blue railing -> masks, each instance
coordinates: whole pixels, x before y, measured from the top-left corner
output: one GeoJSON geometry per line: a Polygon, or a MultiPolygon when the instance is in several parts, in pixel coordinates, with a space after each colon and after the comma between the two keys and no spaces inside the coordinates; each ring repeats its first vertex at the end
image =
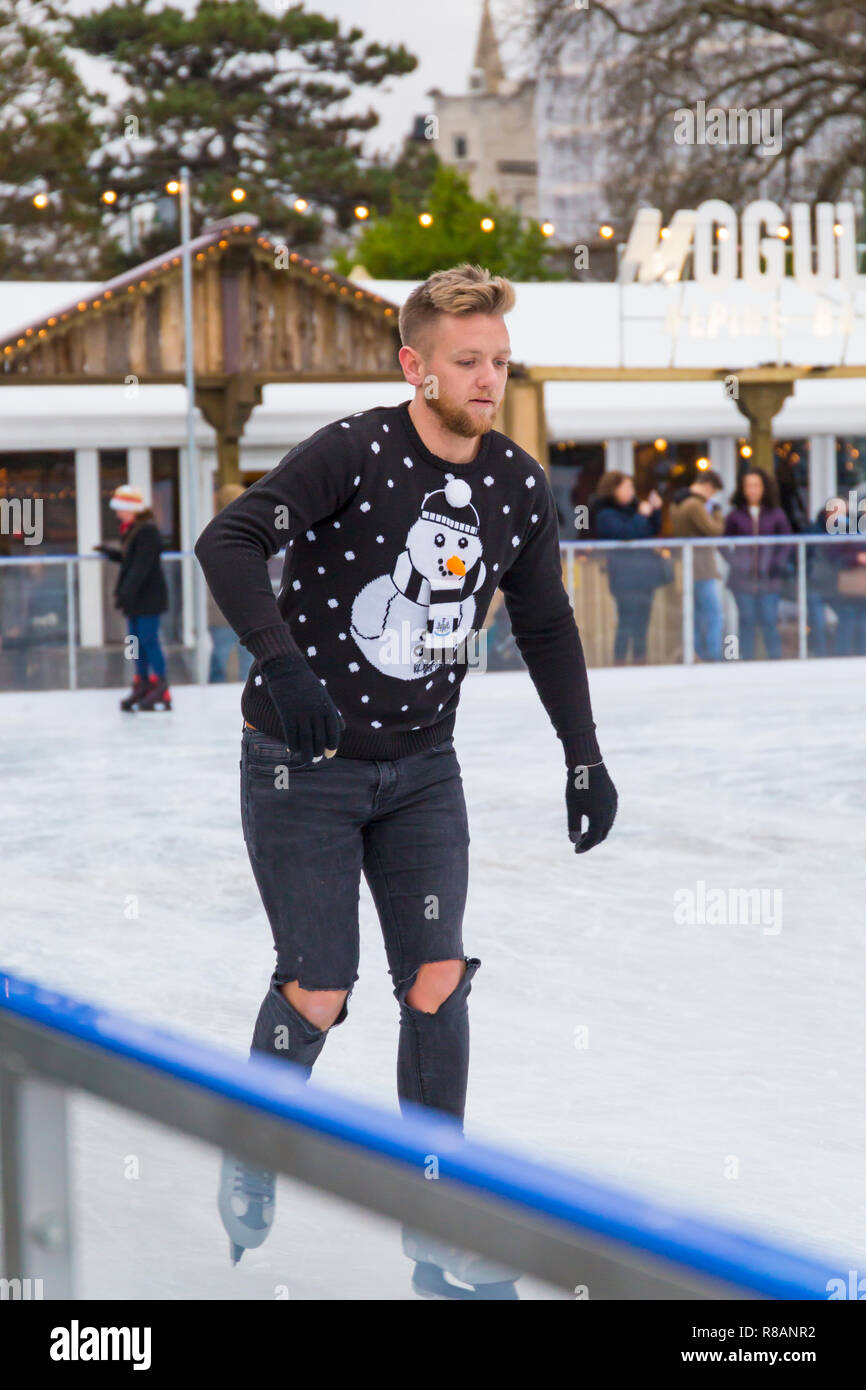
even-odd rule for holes
{"type": "MultiPolygon", "coordinates": [[[[587,1236],[603,1243],[617,1259],[648,1258],[670,1272],[733,1285],[736,1292],[781,1299],[827,1299],[830,1279],[838,1279],[848,1262],[816,1259],[765,1242],[553,1166],[462,1137],[456,1121],[416,1108],[404,1117],[306,1083],[296,1067],[264,1057],[247,1061],[8,974],[0,976],[0,1071],[10,1063],[51,1080],[106,1095],[97,1075],[113,1067],[125,1069],[122,1105],[149,1114],[137,1094],[156,1073],[168,1086],[197,1089],[213,1103],[212,1133],[200,1126],[193,1132],[212,1139],[226,1130],[224,1109],[242,1107],[241,1115],[261,1114],[282,1122],[296,1138],[305,1135],[336,1142],[344,1153],[347,1176],[361,1157],[393,1165],[446,1202],[449,1188],[485,1203],[495,1198],[501,1212],[516,1214],[530,1230],[536,1225],[542,1249],[551,1222],[579,1253],[587,1236]],[[440,1183],[426,1184],[422,1175],[431,1155],[437,1156],[440,1183]],[[41,1053],[33,1042],[42,1037],[41,1053]]],[[[3,1135],[2,1162],[10,1162],[14,1135],[3,1135]]],[[[291,1173],[284,1154],[273,1152],[271,1166],[291,1173]]],[[[364,1202],[346,1186],[345,1195],[364,1202]]]]}

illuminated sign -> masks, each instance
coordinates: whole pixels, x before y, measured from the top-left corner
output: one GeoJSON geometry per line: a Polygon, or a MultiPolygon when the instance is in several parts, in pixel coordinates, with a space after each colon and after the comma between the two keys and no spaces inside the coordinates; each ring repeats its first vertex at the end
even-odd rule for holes
{"type": "Polygon", "coordinates": [[[816,204],[813,230],[812,210],[807,203],[794,203],[787,224],[779,204],[765,198],[746,205],[740,224],[735,208],[720,199],[709,199],[694,209],[677,210],[663,236],[661,211],[648,207],[638,210],[619,268],[618,279],[621,283],[670,284],[682,279],[687,258],[691,252],[693,280],[706,288],[719,291],[738,280],[762,289],[776,289],[784,282],[805,290],[820,291],[840,282],[851,288],[858,280],[854,211],[852,202],[816,204]],[[786,276],[786,251],[791,247],[793,276],[786,276]]]}

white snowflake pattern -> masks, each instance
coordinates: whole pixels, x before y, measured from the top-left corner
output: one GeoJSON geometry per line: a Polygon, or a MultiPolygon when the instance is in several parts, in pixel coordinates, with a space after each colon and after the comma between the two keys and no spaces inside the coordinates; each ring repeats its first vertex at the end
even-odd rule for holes
{"type": "Polygon", "coordinates": [[[334,521],[333,526],[335,529],[339,529],[341,523],[338,521],[334,521]]]}
{"type": "Polygon", "coordinates": [[[325,567],[323,566],[318,566],[317,568],[317,572],[321,575],[325,573],[325,567]]]}
{"type": "Polygon", "coordinates": [[[369,702],[369,695],[365,694],[361,696],[361,703],[365,703],[369,702]]]}
{"type": "Polygon", "coordinates": [[[506,449],[505,454],[505,456],[509,458],[513,456],[513,451],[510,449],[506,449]]]}
{"type": "Polygon", "coordinates": [[[371,505],[368,501],[366,501],[360,505],[360,509],[362,512],[366,512],[370,510],[371,505]]]}
{"type": "Polygon", "coordinates": [[[531,521],[532,523],[536,523],[538,519],[538,514],[532,514],[531,517],[531,521]]]}
{"type": "Polygon", "coordinates": [[[372,720],[371,723],[371,727],[378,728],[382,728],[381,721],[376,720],[372,720]]]}
{"type": "Polygon", "coordinates": [[[374,453],[378,454],[380,451],[380,447],[379,442],[375,440],[371,442],[371,449],[374,453]]]}
{"type": "Polygon", "coordinates": [[[351,561],[355,558],[355,554],[352,550],[347,550],[344,554],[346,559],[351,561]]]}
{"type": "Polygon", "coordinates": [[[413,462],[408,456],[404,456],[403,460],[404,464],[407,468],[413,468],[413,462]]]}
{"type": "Polygon", "coordinates": [[[384,432],[388,433],[389,431],[389,426],[387,423],[383,423],[382,428],[384,432]]]}
{"type": "Polygon", "coordinates": [[[358,486],[361,480],[361,475],[356,475],[353,481],[353,486],[358,486]]]}
{"type": "Polygon", "coordinates": [[[353,418],[357,418],[361,416],[364,412],[359,411],[354,413],[353,418]]]}
{"type": "Polygon", "coordinates": [[[425,684],[425,689],[430,689],[433,683],[432,679],[425,684]]]}
{"type": "Polygon", "coordinates": [[[448,675],[449,682],[453,683],[456,679],[455,673],[451,671],[448,675]]]}
{"type": "Polygon", "coordinates": [[[320,682],[322,685],[326,685],[326,681],[325,678],[320,678],[320,682]]]}
{"type": "Polygon", "coordinates": [[[534,476],[530,475],[525,478],[525,484],[529,489],[533,488],[536,484],[536,480],[534,476]]]}
{"type": "Polygon", "coordinates": [[[306,532],[306,538],[310,541],[315,541],[315,532],[311,529],[306,532]]]}
{"type": "Polygon", "coordinates": [[[328,601],[328,606],[331,608],[335,608],[338,606],[338,602],[336,598],[329,598],[328,601]]]}
{"type": "Polygon", "coordinates": [[[300,590],[302,586],[301,587],[301,582],[297,579],[295,579],[292,586],[295,591],[300,590]]]}
{"type": "Polygon", "coordinates": [[[511,542],[514,547],[518,546],[520,542],[520,537],[516,535],[512,537],[512,542],[511,542]]]}
{"type": "Polygon", "coordinates": [[[394,483],[392,479],[388,479],[387,482],[388,487],[392,488],[394,487],[394,483]]]}
{"type": "Polygon", "coordinates": [[[401,711],[405,712],[406,711],[408,710],[408,706],[409,705],[405,704],[401,706],[401,711]]]}
{"type": "Polygon", "coordinates": [[[442,710],[444,702],[442,702],[437,705],[437,712],[442,710]]]}
{"type": "Polygon", "coordinates": [[[260,674],[255,677],[254,683],[257,687],[262,685],[262,678],[260,674]]]}
{"type": "Polygon", "coordinates": [[[488,486],[492,486],[494,483],[494,478],[488,474],[483,480],[484,485],[488,486]]]}
{"type": "Polygon", "coordinates": [[[294,543],[294,541],[293,539],[288,542],[289,547],[292,547],[294,543]]]}
{"type": "Polygon", "coordinates": [[[498,571],[499,567],[499,563],[495,564],[492,566],[494,572],[498,571]]]}
{"type": "Polygon", "coordinates": [[[353,662],[348,663],[348,669],[354,673],[358,672],[360,668],[359,663],[353,662]]]}
{"type": "Polygon", "coordinates": [[[376,536],[376,541],[379,543],[383,543],[385,538],[382,534],[376,536]]]}
{"type": "Polygon", "coordinates": [[[502,510],[504,514],[506,514],[510,513],[510,506],[506,504],[506,505],[503,506],[502,510]]]}
{"type": "Polygon", "coordinates": [[[311,657],[317,655],[317,650],[315,646],[310,646],[306,649],[307,651],[307,655],[311,657]]]}
{"type": "Polygon", "coordinates": [[[305,622],[306,621],[306,617],[303,613],[298,615],[300,623],[301,622],[305,622]]]}
{"type": "Polygon", "coordinates": [[[347,635],[345,632],[341,632],[338,634],[339,640],[347,640],[347,635]]]}
{"type": "Polygon", "coordinates": [[[344,428],[349,429],[350,427],[349,423],[345,421],[341,421],[341,426],[344,428]]]}

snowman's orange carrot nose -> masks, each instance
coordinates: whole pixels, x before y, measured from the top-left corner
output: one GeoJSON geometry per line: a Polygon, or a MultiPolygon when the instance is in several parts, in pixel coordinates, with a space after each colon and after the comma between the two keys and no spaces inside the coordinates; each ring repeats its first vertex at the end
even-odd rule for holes
{"type": "Polygon", "coordinates": [[[463,561],[458,556],[450,556],[446,563],[446,569],[450,572],[460,577],[465,576],[466,572],[466,567],[463,561]]]}

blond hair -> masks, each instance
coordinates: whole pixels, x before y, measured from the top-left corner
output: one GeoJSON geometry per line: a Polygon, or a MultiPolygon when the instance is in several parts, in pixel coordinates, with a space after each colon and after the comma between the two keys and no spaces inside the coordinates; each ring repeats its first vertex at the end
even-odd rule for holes
{"type": "Polygon", "coordinates": [[[513,285],[503,276],[493,277],[487,269],[466,262],[450,269],[436,272],[412,291],[402,306],[399,315],[399,330],[402,344],[418,349],[428,330],[441,314],[465,315],[479,313],[501,317],[514,307],[516,297],[513,285]]]}

